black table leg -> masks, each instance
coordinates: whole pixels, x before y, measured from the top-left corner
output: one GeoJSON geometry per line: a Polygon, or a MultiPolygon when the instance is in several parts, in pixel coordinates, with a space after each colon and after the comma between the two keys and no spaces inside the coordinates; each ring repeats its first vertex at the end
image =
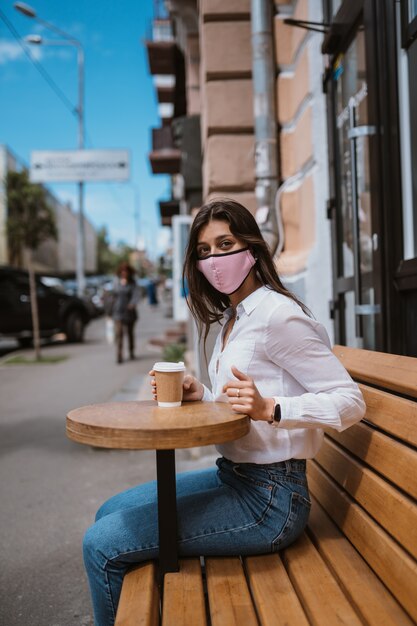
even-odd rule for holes
{"type": "Polygon", "coordinates": [[[158,510],[159,540],[159,555],[160,579],[162,582],[165,573],[178,571],[177,520],[176,491],[175,454],[175,450],[156,450],[157,470],[158,510]]]}

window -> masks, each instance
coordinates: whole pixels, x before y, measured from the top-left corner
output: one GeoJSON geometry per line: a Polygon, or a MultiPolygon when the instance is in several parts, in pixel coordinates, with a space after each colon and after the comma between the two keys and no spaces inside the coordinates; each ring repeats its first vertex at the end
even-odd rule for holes
{"type": "Polygon", "coordinates": [[[408,0],[408,21],[411,22],[417,15],[417,0],[408,0]]]}
{"type": "Polygon", "coordinates": [[[397,10],[397,27],[399,102],[400,124],[401,162],[403,207],[403,221],[404,259],[411,259],[417,257],[417,86],[415,78],[417,74],[417,0],[403,0],[402,7],[402,16],[397,10]],[[403,36],[401,38],[401,23],[403,36]]]}
{"type": "Polygon", "coordinates": [[[403,47],[408,47],[417,37],[417,0],[401,0],[401,4],[402,40],[403,47]]]}

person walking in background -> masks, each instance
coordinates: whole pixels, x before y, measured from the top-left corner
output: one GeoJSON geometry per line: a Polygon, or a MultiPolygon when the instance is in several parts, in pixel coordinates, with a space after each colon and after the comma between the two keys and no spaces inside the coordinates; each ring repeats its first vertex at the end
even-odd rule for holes
{"type": "Polygon", "coordinates": [[[158,303],[157,292],[157,281],[154,277],[149,277],[147,288],[148,301],[150,306],[158,306],[159,302],[158,303]]]}
{"type": "Polygon", "coordinates": [[[117,278],[114,285],[113,292],[111,310],[111,315],[114,321],[117,356],[117,363],[123,363],[123,351],[124,335],[127,334],[130,359],[135,359],[135,346],[134,327],[138,317],[137,310],[140,294],[134,278],[135,270],[126,262],[122,262],[117,271],[117,278]]]}

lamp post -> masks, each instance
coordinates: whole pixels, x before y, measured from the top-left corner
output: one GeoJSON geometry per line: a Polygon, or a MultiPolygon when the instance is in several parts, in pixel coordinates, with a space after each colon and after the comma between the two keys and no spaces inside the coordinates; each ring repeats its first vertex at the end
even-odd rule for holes
{"type": "MultiPolygon", "coordinates": [[[[60,40],[44,40],[40,35],[31,35],[26,38],[27,43],[38,45],[54,45],[58,46],[67,45],[75,46],[77,50],[78,74],[78,105],[76,109],[78,121],[78,146],[80,150],[84,149],[85,140],[84,135],[84,51],[81,42],[54,25],[38,17],[35,10],[27,4],[17,1],[14,5],[15,9],[24,15],[34,19],[45,27],[60,35],[64,39],[60,40]]],[[[77,292],[80,297],[84,294],[85,286],[85,241],[84,218],[84,184],[81,180],[78,184],[78,202],[77,243],[76,266],[77,292]]]]}

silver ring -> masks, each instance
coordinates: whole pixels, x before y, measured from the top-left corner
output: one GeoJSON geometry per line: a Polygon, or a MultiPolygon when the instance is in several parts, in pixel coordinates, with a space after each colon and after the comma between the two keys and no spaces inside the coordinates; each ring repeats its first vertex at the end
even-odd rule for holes
{"type": "Polygon", "coordinates": [[[240,392],[239,388],[236,389],[237,393],[237,398],[241,397],[240,396],[240,392]]]}

